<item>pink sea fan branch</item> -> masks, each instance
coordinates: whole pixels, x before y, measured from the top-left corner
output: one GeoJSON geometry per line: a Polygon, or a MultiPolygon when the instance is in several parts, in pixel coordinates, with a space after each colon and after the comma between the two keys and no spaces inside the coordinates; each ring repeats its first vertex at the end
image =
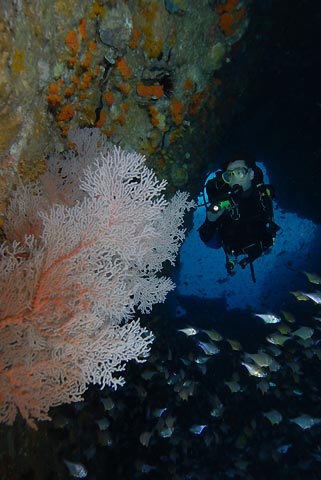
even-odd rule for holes
{"type": "Polygon", "coordinates": [[[68,153],[53,158],[45,179],[36,188],[23,186],[15,192],[13,202],[8,211],[8,242],[0,246],[0,421],[9,424],[13,423],[18,411],[32,427],[36,427],[35,420],[48,420],[50,407],[81,400],[83,392],[93,383],[116,388],[125,382],[119,375],[129,360],[144,361],[148,354],[153,337],[135,318],[136,309],[148,314],[155,303],[164,301],[167,294],[174,286],[170,279],[159,275],[166,261],[173,264],[180,245],[184,239],[183,216],[193,205],[184,193],[178,193],[169,203],[163,195],[166,182],[157,180],[153,171],[147,168],[144,157],[134,152],[130,153],[109,145],[95,133],[85,129],[75,134],[75,146],[70,153],[70,178],[68,178],[68,153]],[[17,233],[10,225],[15,220],[20,229],[17,233]],[[81,173],[77,172],[76,158],[81,160],[81,173]],[[62,199],[68,198],[68,187],[71,191],[70,202],[62,203],[62,199]],[[32,225],[37,225],[37,235],[32,234],[32,225]],[[51,175],[53,188],[48,189],[48,180],[51,175]],[[36,197],[39,201],[40,211],[34,201],[36,197]],[[60,177],[63,164],[64,178],[60,177]],[[11,236],[16,233],[19,242],[11,236]],[[57,187],[63,179],[63,187],[57,187]]]}

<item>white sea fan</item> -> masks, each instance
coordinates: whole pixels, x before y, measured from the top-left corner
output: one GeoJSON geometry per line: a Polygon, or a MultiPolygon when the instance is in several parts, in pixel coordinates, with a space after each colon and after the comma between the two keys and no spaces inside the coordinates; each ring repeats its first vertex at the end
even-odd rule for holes
{"type": "MultiPolygon", "coordinates": [[[[48,178],[35,189],[28,187],[16,192],[10,214],[22,228],[18,237],[21,243],[13,240],[0,248],[0,339],[0,421],[12,425],[18,410],[31,426],[36,427],[35,420],[49,419],[48,412],[50,407],[79,400],[90,383],[116,387],[125,381],[118,374],[129,360],[143,361],[147,356],[153,337],[134,319],[136,310],[150,312],[153,304],[164,301],[167,294],[174,286],[170,279],[159,275],[166,260],[173,264],[184,237],[183,220],[184,213],[193,206],[185,193],[179,193],[168,203],[164,196],[165,182],[157,180],[153,171],[147,168],[144,157],[134,152],[128,153],[116,147],[112,148],[96,135],[87,130],[79,133],[77,143],[71,153],[72,162],[71,181],[68,180],[68,168],[64,172],[64,187],[47,194],[46,183],[48,178]],[[37,236],[24,234],[33,232],[25,226],[28,218],[38,219],[37,236]],[[82,178],[76,177],[75,162],[78,156],[84,160],[86,155],[95,155],[81,162],[82,178]],[[48,205],[43,211],[38,210],[33,198],[27,199],[35,190],[39,199],[38,205],[48,205]],[[61,201],[67,193],[72,184],[72,201],[65,204],[61,201]],[[33,210],[28,217],[28,205],[32,205],[33,210]],[[95,143],[85,148],[86,141],[95,143]],[[28,203],[19,206],[19,201],[28,203]]],[[[50,185],[59,185],[62,170],[53,168],[50,175],[58,177],[50,185]]],[[[68,153],[63,156],[68,162],[68,153]]]]}

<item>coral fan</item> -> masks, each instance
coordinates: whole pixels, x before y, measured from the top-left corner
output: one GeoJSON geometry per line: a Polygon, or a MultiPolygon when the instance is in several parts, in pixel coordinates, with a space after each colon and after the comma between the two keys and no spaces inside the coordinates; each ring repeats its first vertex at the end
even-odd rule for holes
{"type": "Polygon", "coordinates": [[[153,337],[133,319],[136,308],[143,312],[149,312],[154,303],[164,301],[167,292],[174,287],[170,279],[157,275],[166,261],[174,263],[178,249],[184,237],[182,226],[184,212],[192,206],[185,193],[178,193],[169,204],[162,194],[166,184],[157,180],[154,173],[145,165],[143,156],[108,147],[103,137],[91,129],[86,129],[70,137],[74,148],[62,157],[54,156],[40,184],[21,188],[16,191],[8,210],[7,238],[15,238],[18,229],[22,244],[14,240],[0,247],[0,327],[1,337],[0,360],[0,421],[12,425],[18,410],[31,427],[36,427],[34,420],[47,420],[49,407],[80,400],[89,383],[116,386],[124,384],[124,379],[114,375],[124,370],[126,362],[132,359],[143,362],[148,353],[153,337]],[[31,235],[30,222],[37,226],[37,232],[31,235]],[[83,172],[81,166],[87,164],[83,172]],[[63,202],[68,201],[68,208],[63,202]]]}

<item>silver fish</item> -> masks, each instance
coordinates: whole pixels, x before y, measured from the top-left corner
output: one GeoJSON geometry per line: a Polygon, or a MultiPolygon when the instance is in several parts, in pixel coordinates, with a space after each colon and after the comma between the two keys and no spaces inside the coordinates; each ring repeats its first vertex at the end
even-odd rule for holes
{"type": "Polygon", "coordinates": [[[166,427],[161,430],[160,429],[159,435],[164,438],[168,438],[171,437],[174,431],[174,429],[173,427],[171,428],[166,427]]]}
{"type": "Polygon", "coordinates": [[[187,327],[189,328],[179,329],[176,331],[181,332],[188,336],[192,336],[197,334],[198,332],[198,330],[193,327],[187,327]]]}
{"type": "Polygon", "coordinates": [[[257,383],[256,387],[260,390],[263,395],[267,393],[270,389],[270,386],[268,381],[264,379],[257,383]]]}
{"type": "Polygon", "coordinates": [[[158,418],[160,418],[163,414],[163,412],[164,414],[167,410],[166,406],[165,408],[161,408],[153,410],[152,412],[152,416],[158,418]]]}
{"type": "Polygon", "coordinates": [[[301,292],[304,296],[310,299],[315,303],[317,304],[321,304],[321,292],[319,291],[312,293],[305,293],[301,292]]]}
{"type": "Polygon", "coordinates": [[[262,378],[267,376],[267,373],[263,371],[261,367],[256,364],[252,364],[245,362],[242,361],[241,364],[246,367],[250,375],[262,378]]]}
{"type": "Polygon", "coordinates": [[[100,399],[103,404],[104,408],[105,411],[109,411],[113,409],[115,405],[113,400],[109,397],[105,398],[102,398],[100,399]]]}
{"type": "Polygon", "coordinates": [[[68,469],[70,475],[76,478],[86,478],[88,473],[86,469],[83,464],[79,463],[75,463],[64,459],[65,460],[63,460],[68,469]]]}
{"type": "Polygon", "coordinates": [[[297,299],[295,300],[302,301],[307,301],[308,299],[307,295],[303,292],[299,291],[290,291],[290,293],[297,299]]]}
{"type": "Polygon", "coordinates": [[[279,363],[274,359],[273,359],[271,363],[268,367],[271,372],[275,372],[279,370],[281,368],[281,364],[279,363]]]}
{"type": "Polygon", "coordinates": [[[273,358],[271,357],[266,353],[262,351],[260,351],[258,352],[253,354],[247,353],[245,353],[246,357],[248,357],[254,361],[259,367],[265,367],[270,366],[273,361],[273,358]]]}
{"type": "Polygon", "coordinates": [[[104,417],[103,418],[96,420],[95,421],[95,422],[98,426],[101,431],[107,430],[110,425],[110,422],[108,418],[104,417]]]}
{"type": "Polygon", "coordinates": [[[221,341],[223,339],[222,335],[221,335],[215,330],[208,330],[204,329],[206,330],[200,330],[203,332],[212,340],[215,341],[221,341]]]}
{"type": "Polygon", "coordinates": [[[276,327],[280,334],[284,335],[289,334],[291,333],[291,329],[289,325],[283,322],[276,325],[276,327]]]}
{"type": "Polygon", "coordinates": [[[293,314],[291,312],[284,310],[279,311],[281,312],[281,313],[284,317],[285,321],[287,321],[289,323],[293,323],[295,322],[295,318],[293,314]]]}
{"type": "Polygon", "coordinates": [[[149,445],[150,440],[152,435],[152,432],[150,431],[144,431],[146,432],[142,432],[139,438],[140,442],[143,446],[148,447],[149,445]]]}
{"type": "Polygon", "coordinates": [[[225,340],[230,344],[230,345],[232,349],[232,350],[237,351],[238,351],[242,350],[242,346],[238,340],[228,339],[225,340]]]}
{"type": "Polygon", "coordinates": [[[317,284],[321,284],[321,278],[318,274],[310,272],[303,271],[303,272],[307,277],[308,281],[311,283],[317,284]]]}
{"type": "Polygon", "coordinates": [[[290,337],[288,336],[283,335],[275,333],[266,337],[267,341],[275,345],[279,345],[282,346],[286,341],[290,339],[290,337]]]}
{"type": "Polygon", "coordinates": [[[210,342],[205,342],[199,341],[198,344],[202,349],[206,355],[214,355],[220,352],[220,349],[214,344],[210,342]]]}
{"type": "Polygon", "coordinates": [[[203,430],[208,426],[206,425],[194,425],[189,429],[191,433],[193,433],[197,435],[201,434],[203,430]]]}
{"type": "Polygon", "coordinates": [[[214,417],[218,417],[222,416],[224,409],[224,408],[223,404],[221,404],[211,410],[210,413],[210,415],[214,417]]]}
{"type": "Polygon", "coordinates": [[[314,418],[306,414],[304,414],[302,415],[292,419],[290,419],[291,422],[296,424],[301,427],[299,428],[305,429],[303,430],[309,429],[315,425],[317,425],[321,423],[321,419],[319,418],[314,418]]]}
{"type": "Polygon", "coordinates": [[[271,425],[277,425],[281,422],[283,418],[281,413],[274,409],[263,413],[264,417],[265,417],[270,421],[271,425]]]}
{"type": "Polygon", "coordinates": [[[202,365],[206,363],[208,360],[209,362],[209,358],[207,357],[197,357],[196,359],[195,357],[195,362],[200,365],[202,365]]]}
{"type": "Polygon", "coordinates": [[[287,453],[287,452],[292,446],[292,444],[284,444],[277,448],[277,450],[278,452],[283,454],[287,453]]]}
{"type": "Polygon", "coordinates": [[[256,316],[262,319],[265,323],[269,324],[273,324],[278,323],[281,321],[281,318],[278,316],[271,313],[265,314],[254,313],[254,316],[256,316]]]}
{"type": "Polygon", "coordinates": [[[301,390],[295,389],[294,388],[293,393],[298,396],[302,396],[303,394],[303,392],[301,390]]]}
{"type": "Polygon", "coordinates": [[[157,470],[157,467],[152,465],[146,464],[142,464],[141,467],[141,472],[144,474],[148,474],[155,470],[157,470]]]}
{"type": "Polygon", "coordinates": [[[107,430],[103,431],[99,431],[97,436],[97,440],[98,444],[102,446],[106,446],[111,447],[113,444],[113,440],[111,435],[109,431],[107,430]]]}
{"type": "Polygon", "coordinates": [[[297,336],[304,340],[307,340],[311,338],[314,333],[314,331],[312,328],[305,326],[303,326],[293,332],[293,335],[297,336]]]}
{"type": "Polygon", "coordinates": [[[236,393],[242,390],[242,389],[240,385],[237,381],[233,380],[229,381],[226,381],[224,382],[228,387],[232,393],[236,393]]]}
{"type": "Polygon", "coordinates": [[[187,359],[181,357],[180,359],[185,366],[189,366],[191,365],[191,361],[187,359]]]}

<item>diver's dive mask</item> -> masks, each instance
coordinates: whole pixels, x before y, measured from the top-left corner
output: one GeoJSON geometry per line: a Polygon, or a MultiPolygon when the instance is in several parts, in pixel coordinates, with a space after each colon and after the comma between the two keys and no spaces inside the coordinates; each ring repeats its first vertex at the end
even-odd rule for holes
{"type": "Polygon", "coordinates": [[[249,171],[249,169],[245,167],[241,166],[242,167],[237,167],[232,170],[226,170],[226,171],[222,173],[222,178],[225,183],[230,184],[232,180],[233,176],[238,180],[243,180],[249,171]]]}

